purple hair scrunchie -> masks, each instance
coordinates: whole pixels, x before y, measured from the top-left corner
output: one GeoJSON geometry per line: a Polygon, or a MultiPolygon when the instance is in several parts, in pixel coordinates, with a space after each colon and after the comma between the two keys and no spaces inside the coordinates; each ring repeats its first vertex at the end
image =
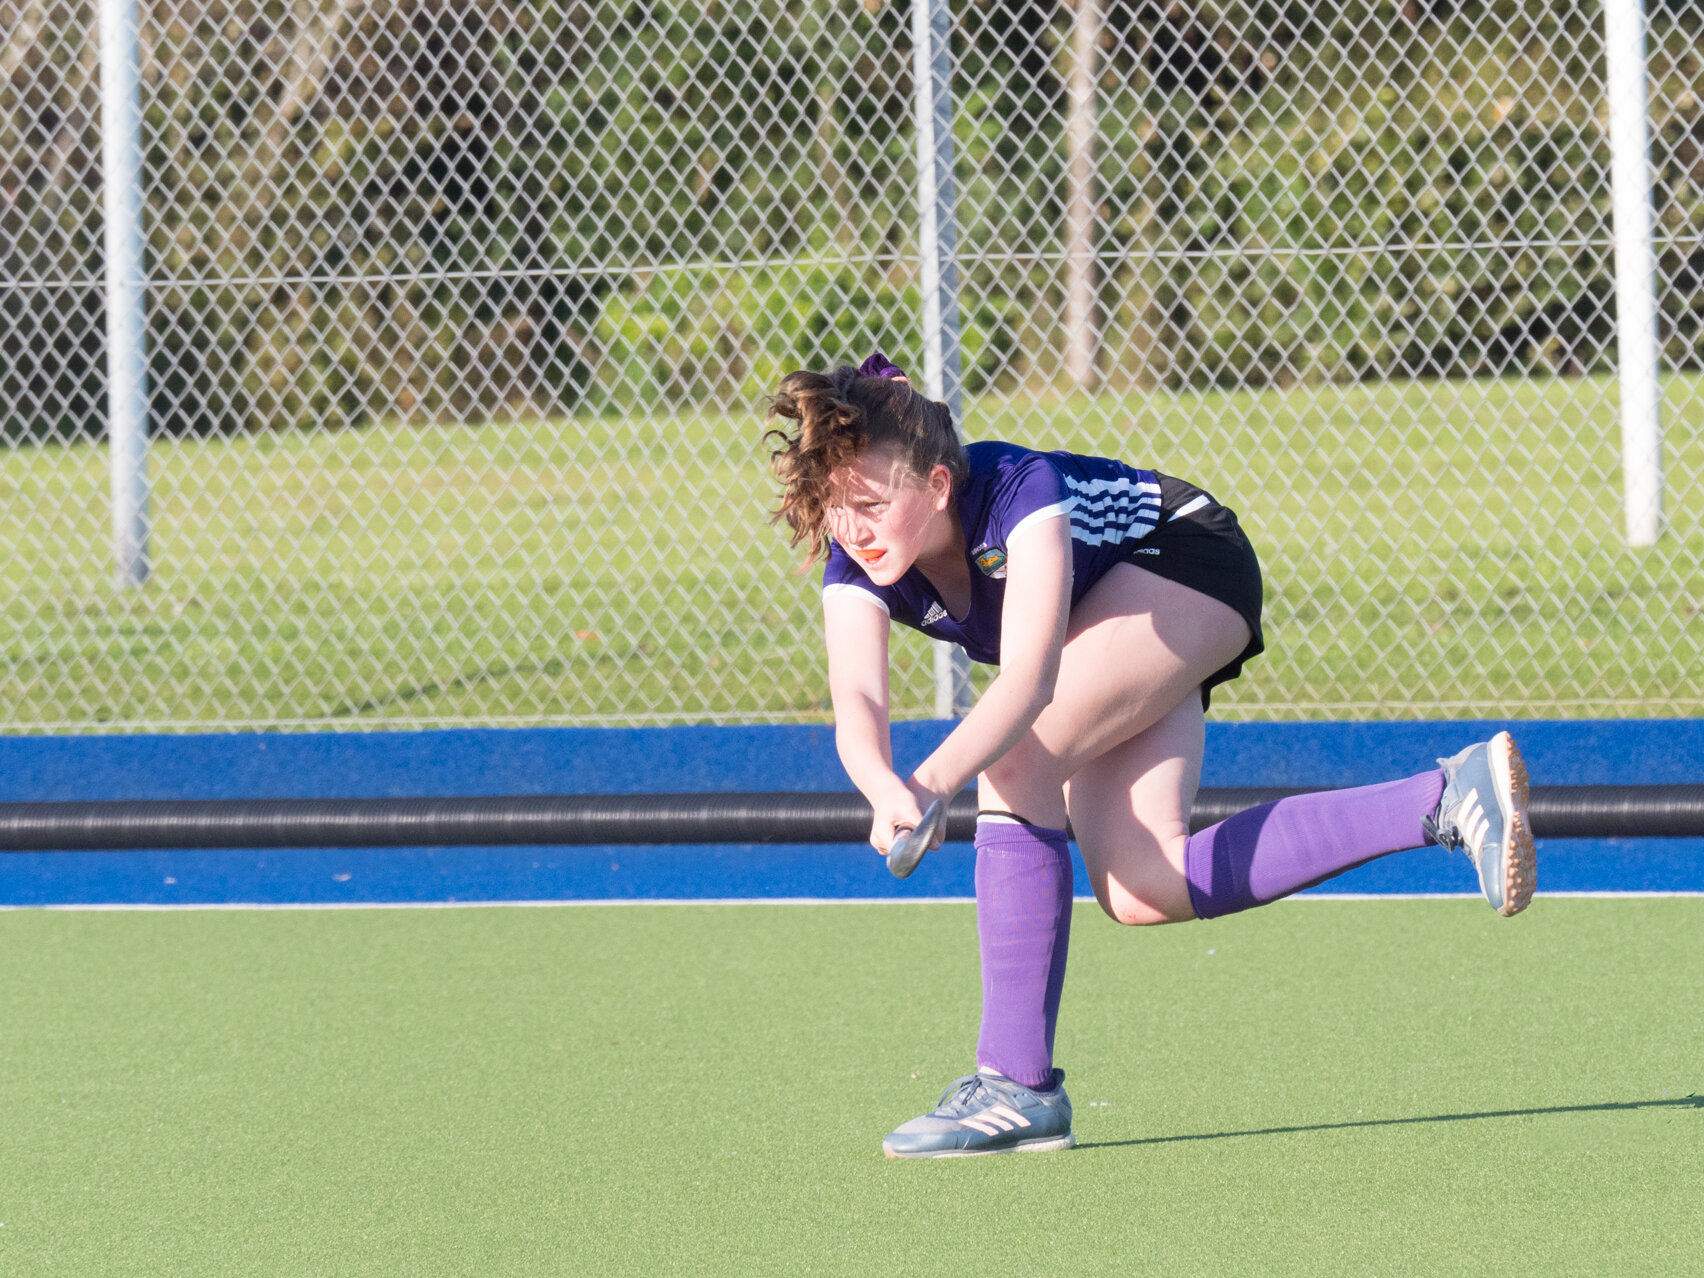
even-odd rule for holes
{"type": "Polygon", "coordinates": [[[857,369],[859,376],[878,377],[897,380],[909,380],[904,372],[890,361],[881,352],[877,351],[869,356],[857,369]]]}

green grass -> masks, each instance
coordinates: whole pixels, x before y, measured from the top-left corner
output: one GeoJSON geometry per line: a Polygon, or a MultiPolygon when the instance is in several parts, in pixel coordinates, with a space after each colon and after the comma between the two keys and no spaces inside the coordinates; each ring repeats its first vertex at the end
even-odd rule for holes
{"type": "MultiPolygon", "coordinates": [[[[764,520],[772,493],[758,452],[756,414],[552,420],[158,442],[153,450],[155,579],[140,593],[109,585],[105,451],[85,443],[0,451],[0,723],[23,729],[215,725],[823,719],[827,705],[814,586],[764,520]]],[[[970,434],[1121,455],[1201,482],[1241,512],[1267,568],[1269,653],[1215,703],[1227,717],[1704,713],[1704,378],[1669,378],[1665,414],[1670,532],[1653,550],[1627,550],[1620,529],[1619,429],[1613,383],[1600,379],[1387,383],[1281,391],[1135,395],[973,405],[970,434]]],[[[911,639],[898,645],[895,713],[915,717],[930,706],[928,650],[911,639]]]]}
{"type": "Polygon", "coordinates": [[[1697,1273],[1704,1232],[1704,900],[1542,900],[1512,923],[1469,901],[1291,903],[1213,924],[1127,932],[1081,909],[1059,1042],[1083,1146],[1067,1154],[915,1164],[882,1159],[880,1136],[921,1109],[969,1059],[978,1007],[972,910],[956,905],[675,907],[263,912],[15,912],[0,918],[0,1272],[21,1274],[1112,1273],[1697,1273]]]}

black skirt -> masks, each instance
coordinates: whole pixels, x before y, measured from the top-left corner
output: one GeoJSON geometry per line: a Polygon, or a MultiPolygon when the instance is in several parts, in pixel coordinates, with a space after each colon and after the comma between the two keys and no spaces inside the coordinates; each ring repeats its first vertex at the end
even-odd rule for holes
{"type": "Polygon", "coordinates": [[[1137,543],[1127,557],[1130,563],[1224,603],[1238,613],[1250,627],[1251,640],[1239,656],[1202,681],[1203,709],[1209,705],[1211,688],[1240,676],[1244,663],[1264,650],[1262,627],[1262,579],[1258,559],[1234,512],[1191,483],[1160,474],[1162,516],[1154,531],[1137,543]]]}

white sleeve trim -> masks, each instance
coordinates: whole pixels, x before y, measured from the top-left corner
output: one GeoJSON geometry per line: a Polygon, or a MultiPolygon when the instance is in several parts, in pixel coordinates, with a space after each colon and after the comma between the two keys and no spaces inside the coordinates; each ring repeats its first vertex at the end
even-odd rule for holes
{"type": "Polygon", "coordinates": [[[1032,512],[1026,516],[1007,532],[1007,541],[1027,527],[1041,521],[1069,514],[1077,504],[1076,497],[1071,497],[1032,512]]]}
{"type": "Polygon", "coordinates": [[[881,609],[884,614],[891,615],[888,605],[882,598],[866,588],[851,583],[830,583],[823,586],[822,592],[824,599],[839,596],[855,596],[864,598],[881,609]]]}

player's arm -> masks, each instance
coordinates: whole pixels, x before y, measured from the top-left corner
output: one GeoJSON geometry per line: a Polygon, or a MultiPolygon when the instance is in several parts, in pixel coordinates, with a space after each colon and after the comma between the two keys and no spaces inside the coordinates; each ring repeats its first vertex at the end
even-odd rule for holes
{"type": "Polygon", "coordinates": [[[1007,542],[1007,580],[1001,628],[1001,670],[973,709],[913,775],[913,790],[941,796],[953,796],[989,765],[1004,755],[1023,735],[1052,699],[1069,619],[1073,578],[1070,518],[1066,511],[1018,529],[1007,542]]]}
{"type": "Polygon", "coordinates": [[[914,826],[921,815],[910,790],[893,769],[889,723],[889,616],[880,605],[858,591],[825,595],[823,602],[830,689],[835,719],[837,753],[851,781],[876,809],[877,817],[871,833],[871,843],[884,853],[891,843],[896,825],[914,826]]]}

